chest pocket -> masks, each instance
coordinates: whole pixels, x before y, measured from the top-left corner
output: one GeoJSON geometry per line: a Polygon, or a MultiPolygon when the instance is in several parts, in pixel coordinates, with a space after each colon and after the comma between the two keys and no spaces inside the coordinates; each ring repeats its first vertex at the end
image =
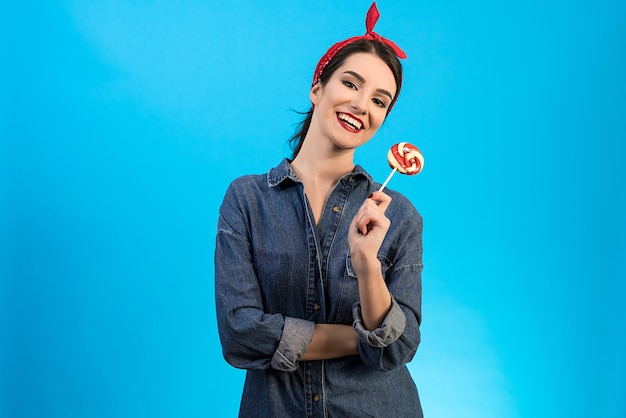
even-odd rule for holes
{"type": "MultiPolygon", "coordinates": [[[[345,267],[343,276],[340,283],[339,301],[336,314],[335,323],[352,324],[353,320],[352,311],[352,307],[359,299],[358,280],[353,267],[350,253],[348,252],[345,257],[345,267]]],[[[387,281],[387,272],[392,265],[388,257],[384,254],[378,254],[378,258],[381,264],[383,278],[387,281]]]]}

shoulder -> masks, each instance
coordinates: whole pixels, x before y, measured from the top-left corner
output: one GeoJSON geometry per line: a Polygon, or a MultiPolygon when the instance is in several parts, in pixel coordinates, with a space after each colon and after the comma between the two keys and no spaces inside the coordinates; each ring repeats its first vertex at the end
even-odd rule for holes
{"type": "Polygon", "coordinates": [[[240,190],[244,190],[252,188],[260,188],[263,184],[267,185],[267,174],[248,174],[235,178],[230,184],[228,188],[229,192],[231,190],[235,191],[240,190]]]}
{"type": "Polygon", "coordinates": [[[269,192],[267,184],[267,174],[250,174],[238,177],[231,181],[225,193],[221,207],[222,211],[226,208],[238,208],[239,211],[246,211],[246,208],[253,206],[266,194],[269,192]]]}
{"type": "Polygon", "coordinates": [[[423,220],[421,215],[410,200],[406,196],[401,193],[390,190],[387,193],[393,198],[385,214],[391,223],[388,233],[389,243],[387,249],[389,258],[398,266],[420,266],[422,262],[421,256],[422,252],[422,244],[423,220]]]}
{"type": "Polygon", "coordinates": [[[390,217],[398,218],[412,222],[422,221],[422,217],[414,205],[406,196],[399,192],[389,189],[385,191],[392,199],[392,201],[387,211],[387,216],[390,217]]]}
{"type": "Polygon", "coordinates": [[[240,176],[232,181],[229,187],[229,191],[236,192],[234,191],[256,190],[267,190],[279,184],[288,179],[292,179],[294,176],[289,166],[289,162],[286,158],[281,161],[279,165],[270,169],[267,173],[261,174],[251,174],[240,176]]]}
{"type": "Polygon", "coordinates": [[[264,192],[262,184],[268,184],[265,180],[268,175],[258,174],[244,175],[234,179],[229,185],[226,191],[219,210],[218,227],[218,231],[229,231],[242,236],[246,236],[251,217],[253,217],[256,209],[258,211],[258,203],[262,198],[264,192]]]}
{"type": "Polygon", "coordinates": [[[277,166],[271,169],[267,173],[261,174],[249,174],[238,177],[233,180],[228,187],[224,199],[223,205],[237,206],[241,208],[258,206],[262,202],[266,202],[277,198],[277,195],[284,189],[283,185],[290,185],[295,184],[295,176],[291,170],[288,159],[283,159],[277,166]]]}
{"type": "Polygon", "coordinates": [[[399,192],[389,190],[387,193],[392,197],[392,201],[385,214],[391,223],[389,234],[399,247],[404,248],[404,247],[411,248],[417,245],[421,246],[421,237],[423,230],[423,220],[421,215],[413,204],[406,196],[399,192]]]}

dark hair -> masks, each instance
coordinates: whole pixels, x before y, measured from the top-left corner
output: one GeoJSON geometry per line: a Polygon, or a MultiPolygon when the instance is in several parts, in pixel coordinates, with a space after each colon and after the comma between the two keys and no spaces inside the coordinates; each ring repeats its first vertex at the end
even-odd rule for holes
{"type": "MultiPolygon", "coordinates": [[[[347,45],[338,52],[326,66],[320,76],[320,84],[325,85],[332,75],[346,60],[350,56],[356,53],[372,53],[376,55],[385,62],[392,72],[396,83],[396,93],[388,108],[391,108],[398,98],[402,84],[402,66],[400,62],[392,49],[384,43],[375,40],[361,39],[347,45]]],[[[292,160],[298,155],[308,131],[311,123],[313,111],[312,106],[307,113],[301,112],[306,115],[303,121],[298,124],[297,132],[289,139],[289,143],[293,150],[292,160]]]]}

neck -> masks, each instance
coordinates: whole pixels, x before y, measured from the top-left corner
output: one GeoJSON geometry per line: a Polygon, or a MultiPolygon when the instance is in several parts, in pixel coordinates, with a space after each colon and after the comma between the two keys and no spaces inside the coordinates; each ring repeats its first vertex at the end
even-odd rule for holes
{"type": "Polygon", "coordinates": [[[334,185],[341,177],[353,171],[354,165],[352,157],[353,153],[351,155],[319,156],[314,156],[304,151],[304,145],[301,151],[291,163],[292,168],[298,177],[305,182],[321,186],[328,185],[334,185]]]}
{"type": "Polygon", "coordinates": [[[292,169],[297,176],[302,181],[316,224],[318,224],[322,216],[324,206],[331,192],[342,176],[354,170],[352,158],[354,152],[336,153],[333,155],[316,152],[312,152],[309,147],[305,147],[306,141],[305,141],[301,150],[291,164],[292,169]]]}
{"type": "Polygon", "coordinates": [[[342,176],[353,171],[354,167],[354,149],[340,149],[332,145],[327,141],[316,141],[314,136],[309,133],[305,139],[299,152],[292,162],[292,167],[298,176],[303,180],[303,176],[312,181],[319,184],[331,183],[334,185],[342,176]]]}

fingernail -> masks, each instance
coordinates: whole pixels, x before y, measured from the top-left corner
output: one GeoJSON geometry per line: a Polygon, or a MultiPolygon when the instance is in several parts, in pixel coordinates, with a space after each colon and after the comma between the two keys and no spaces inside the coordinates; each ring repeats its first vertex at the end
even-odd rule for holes
{"type": "Polygon", "coordinates": [[[368,198],[372,198],[373,197],[373,193],[371,193],[366,197],[368,198]]]}

